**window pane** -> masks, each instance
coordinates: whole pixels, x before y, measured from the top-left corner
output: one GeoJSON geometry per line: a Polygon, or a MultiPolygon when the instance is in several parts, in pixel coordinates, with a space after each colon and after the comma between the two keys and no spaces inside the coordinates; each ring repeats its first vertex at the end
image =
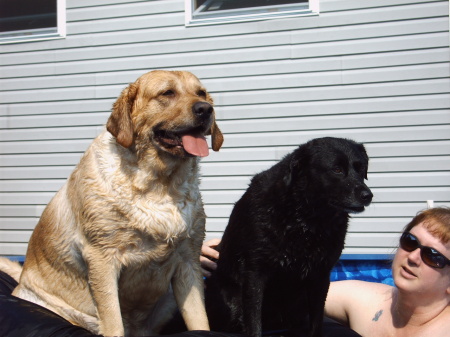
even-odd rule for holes
{"type": "Polygon", "coordinates": [[[294,0],[214,0],[208,2],[205,6],[204,12],[219,10],[238,9],[257,7],[272,6],[276,5],[293,4],[301,3],[308,1],[294,0]]]}
{"type": "Polygon", "coordinates": [[[14,31],[36,29],[56,27],[57,25],[57,0],[0,0],[0,32],[9,32],[14,31]]]}

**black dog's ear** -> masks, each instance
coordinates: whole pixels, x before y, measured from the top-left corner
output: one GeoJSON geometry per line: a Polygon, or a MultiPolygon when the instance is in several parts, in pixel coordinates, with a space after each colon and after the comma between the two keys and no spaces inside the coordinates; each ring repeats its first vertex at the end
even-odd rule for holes
{"type": "Polygon", "coordinates": [[[283,176],[283,180],[286,186],[289,186],[292,182],[294,172],[298,169],[298,165],[299,163],[297,159],[295,158],[291,158],[291,159],[289,162],[289,166],[288,170],[286,170],[287,173],[283,176]]]}
{"type": "Polygon", "coordinates": [[[365,175],[364,177],[367,181],[368,177],[368,166],[369,158],[367,154],[366,150],[363,144],[358,144],[360,145],[360,149],[362,154],[364,158],[365,164],[365,175]]]}

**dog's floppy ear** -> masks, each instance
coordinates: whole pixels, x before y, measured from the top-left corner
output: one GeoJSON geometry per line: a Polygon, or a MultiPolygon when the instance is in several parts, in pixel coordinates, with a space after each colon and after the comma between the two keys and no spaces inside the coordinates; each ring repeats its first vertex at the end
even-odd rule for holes
{"type": "Polygon", "coordinates": [[[367,175],[368,173],[368,166],[369,158],[367,154],[366,150],[363,144],[358,144],[360,148],[360,150],[364,158],[365,164],[365,173],[364,177],[367,181],[368,177],[367,175]]]}
{"type": "Polygon", "coordinates": [[[212,126],[211,127],[211,132],[212,146],[213,150],[217,152],[221,147],[223,143],[224,139],[223,135],[221,131],[218,127],[215,121],[214,121],[212,126]]]}
{"type": "Polygon", "coordinates": [[[133,144],[134,138],[134,132],[131,118],[131,114],[134,100],[136,99],[137,87],[135,84],[131,84],[126,88],[124,89],[119,97],[113,105],[112,112],[107,122],[106,127],[109,132],[113,135],[121,146],[128,148],[133,144]]]}
{"type": "Polygon", "coordinates": [[[286,169],[286,173],[283,177],[283,180],[286,186],[288,186],[291,184],[293,176],[295,170],[297,170],[299,165],[299,161],[295,158],[293,156],[289,162],[289,166],[287,170],[286,169]]]}

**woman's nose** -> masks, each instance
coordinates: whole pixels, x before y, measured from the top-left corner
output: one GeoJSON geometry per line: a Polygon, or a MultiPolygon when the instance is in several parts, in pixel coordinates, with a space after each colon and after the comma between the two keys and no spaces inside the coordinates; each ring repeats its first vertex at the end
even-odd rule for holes
{"type": "Polygon", "coordinates": [[[409,253],[408,258],[411,261],[416,264],[420,264],[422,261],[421,256],[421,252],[420,248],[418,248],[413,251],[409,253]]]}

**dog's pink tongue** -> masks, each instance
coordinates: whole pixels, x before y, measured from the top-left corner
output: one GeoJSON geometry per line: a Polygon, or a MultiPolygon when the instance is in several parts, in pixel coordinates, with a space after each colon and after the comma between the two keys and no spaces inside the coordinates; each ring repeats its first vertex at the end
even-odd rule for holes
{"type": "Polygon", "coordinates": [[[182,135],[182,140],[183,148],[189,153],[195,156],[204,157],[208,156],[209,155],[209,151],[207,142],[205,137],[201,135],[184,135],[183,137],[182,135]]]}

